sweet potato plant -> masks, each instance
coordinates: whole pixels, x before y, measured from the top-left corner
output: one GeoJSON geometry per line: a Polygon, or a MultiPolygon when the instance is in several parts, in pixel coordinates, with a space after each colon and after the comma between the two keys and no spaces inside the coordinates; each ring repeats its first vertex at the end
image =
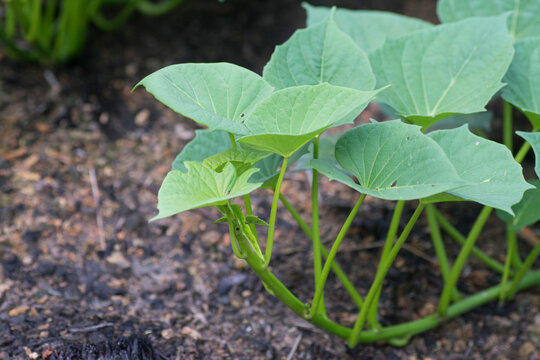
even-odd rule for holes
{"type": "Polygon", "coordinates": [[[166,106],[205,127],[177,156],[159,191],[157,220],[184,211],[214,205],[224,217],[216,221],[228,224],[233,254],[246,261],[262,281],[266,289],[297,314],[322,329],[346,339],[351,347],[361,343],[384,341],[396,345],[405,344],[410,337],[490,301],[511,299],[517,291],[540,284],[540,270],[530,270],[540,251],[540,242],[522,259],[517,251],[517,231],[540,220],[540,180],[524,178],[521,162],[532,147],[536,155],[536,176],[540,175],[540,41],[540,1],[441,0],[438,5],[439,25],[391,13],[306,6],[308,27],[297,31],[283,44],[277,47],[260,75],[230,63],[182,64],[168,66],[144,78],[140,83],[166,106]],[[402,324],[380,326],[377,305],[385,277],[419,217],[426,215],[443,282],[437,312],[423,318],[402,324]],[[372,284],[363,298],[334,259],[347,231],[367,195],[395,202],[394,212],[372,284]],[[270,270],[276,222],[280,200],[313,242],[314,293],[312,299],[299,299],[270,270]],[[321,243],[319,227],[319,179],[321,175],[358,191],[358,198],[329,251],[321,243]],[[504,145],[476,134],[466,124],[452,129],[432,130],[441,119],[459,116],[466,121],[469,115],[485,111],[486,103],[500,95],[504,101],[504,145]],[[312,219],[309,225],[280,191],[286,172],[308,168],[312,173],[312,219]],[[335,323],[325,309],[324,286],[332,270],[359,309],[353,328],[335,323]],[[464,294],[455,286],[471,253],[500,276],[500,284],[475,294],[464,294]],[[484,225],[494,210],[507,225],[506,261],[502,264],[475,246],[484,225]],[[397,114],[395,120],[362,124],[344,132],[332,146],[321,146],[325,130],[352,122],[372,100],[397,114]],[[484,205],[468,234],[461,234],[437,208],[437,203],[472,201],[484,205]],[[260,188],[273,190],[272,206],[266,218],[254,217],[249,195],[260,188]],[[517,152],[512,151],[512,106],[521,110],[530,121],[530,132],[517,132],[525,141],[517,152]],[[448,257],[441,229],[462,245],[455,260],[448,257]],[[416,208],[400,234],[398,228],[405,201],[416,208]],[[264,240],[261,227],[268,228],[264,240]]]}

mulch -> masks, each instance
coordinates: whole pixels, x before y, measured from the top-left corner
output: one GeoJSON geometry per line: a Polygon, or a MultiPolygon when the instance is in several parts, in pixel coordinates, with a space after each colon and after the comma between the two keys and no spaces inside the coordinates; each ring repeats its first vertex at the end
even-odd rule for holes
{"type": "MultiPolygon", "coordinates": [[[[92,32],[82,57],[68,66],[50,67],[15,62],[0,54],[0,359],[487,359],[540,359],[540,288],[525,291],[501,307],[490,303],[411,340],[401,349],[382,344],[361,345],[349,350],[342,339],[326,334],[299,318],[268,293],[244,262],[233,258],[226,226],[211,223],[220,216],[213,208],[192,211],[152,223],[146,221],[156,214],[156,194],[175,156],[193,136],[197,125],[161,105],[141,89],[130,91],[143,76],[172,63],[230,61],[260,73],[274,46],[286,40],[305,20],[299,1],[188,1],[175,12],[159,18],[134,17],[116,33],[92,32]]],[[[442,283],[424,220],[416,227],[387,278],[381,300],[382,323],[394,324],[434,313],[442,283]]],[[[356,218],[337,258],[364,296],[371,282],[393,204],[369,198],[356,218]]],[[[307,301],[313,294],[310,241],[282,208],[271,270],[299,297],[307,301]]],[[[322,238],[335,238],[357,195],[341,186],[322,180],[322,238]]],[[[344,325],[353,325],[357,313],[344,289],[331,276],[325,292],[330,315],[344,325]]],[[[421,0],[395,1],[362,1],[366,7],[395,11],[434,20],[434,1],[421,0]]],[[[307,219],[310,208],[307,174],[299,172],[287,176],[283,191],[307,219]]],[[[475,292],[497,283],[499,278],[472,259],[458,285],[463,292],[475,292]]],[[[492,217],[478,246],[501,261],[505,254],[502,223],[492,217]]],[[[480,207],[469,205],[465,207],[443,206],[443,211],[462,231],[467,231],[480,207]]],[[[253,199],[256,214],[267,219],[271,201],[270,192],[260,190],[253,199]]],[[[357,1],[312,2],[318,4],[358,7],[357,1]]],[[[359,121],[382,115],[370,105],[359,121]]],[[[448,240],[451,256],[460,249],[448,240]]],[[[414,210],[408,205],[403,221],[414,210]]],[[[522,241],[523,254],[531,247],[522,241]]]]}

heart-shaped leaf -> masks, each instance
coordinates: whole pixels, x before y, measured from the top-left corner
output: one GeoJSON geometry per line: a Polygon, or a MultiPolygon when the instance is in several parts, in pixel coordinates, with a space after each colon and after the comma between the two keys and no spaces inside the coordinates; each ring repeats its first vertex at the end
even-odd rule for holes
{"type": "Polygon", "coordinates": [[[456,171],[444,152],[436,142],[422,133],[417,126],[405,124],[398,120],[377,123],[365,124],[348,131],[337,142],[335,152],[336,158],[340,165],[355,176],[360,184],[356,184],[346,173],[324,160],[312,160],[312,166],[332,180],[337,180],[363,193],[380,198],[391,200],[406,200],[423,198],[435,194],[447,191],[463,185],[467,183],[459,177],[456,171]]]}
{"type": "Polygon", "coordinates": [[[529,183],[537,188],[533,189],[530,189],[525,192],[520,202],[512,207],[512,209],[515,215],[513,216],[505,212],[498,210],[497,214],[503,221],[507,222],[511,230],[520,230],[524,227],[535,223],[540,220],[540,180],[534,180],[529,183]]]}
{"type": "Polygon", "coordinates": [[[181,152],[176,157],[172,165],[172,170],[188,171],[184,165],[184,161],[193,161],[200,162],[209,157],[227,150],[231,148],[231,142],[227,133],[223,131],[219,131],[201,130],[195,130],[195,136],[189,143],[185,145],[181,152]]]}
{"type": "Polygon", "coordinates": [[[264,153],[248,151],[243,149],[233,148],[220,153],[216,154],[205,159],[202,164],[211,169],[216,171],[221,172],[224,167],[225,166],[230,163],[234,165],[237,175],[239,175],[251,168],[254,164],[270,155],[269,153],[264,153]]]}
{"type": "Polygon", "coordinates": [[[262,183],[249,183],[248,180],[258,169],[252,169],[245,171],[242,175],[237,175],[235,168],[231,163],[227,164],[221,172],[217,172],[199,163],[189,161],[184,163],[188,171],[187,173],[177,170],[173,170],[169,172],[164,180],[158,193],[158,206],[159,214],[149,221],[156,220],[188,210],[213,205],[223,205],[229,199],[247,194],[260,187],[262,183]]]}
{"type": "Polygon", "coordinates": [[[535,128],[540,128],[540,35],[539,37],[526,39],[515,43],[515,55],[503,81],[509,84],[502,89],[502,96],[506,101],[511,103],[523,111],[535,128]]]}
{"type": "Polygon", "coordinates": [[[448,193],[464,199],[475,201],[484,205],[494,207],[511,213],[513,205],[519,202],[525,191],[532,187],[524,180],[521,166],[515,161],[510,151],[503,145],[472,134],[465,125],[456,129],[436,131],[428,134],[444,151],[456,170],[460,177],[471,184],[455,189],[449,190],[448,193]]]}
{"type": "Polygon", "coordinates": [[[236,134],[246,134],[247,132],[243,124],[245,118],[254,105],[271,94],[273,89],[267,82],[258,75],[244,68],[228,63],[216,63],[200,64],[188,63],[168,66],[153,73],[144,78],[137,86],[142,85],[160,101],[175,111],[213,130],[222,130],[236,134]]]}
{"type": "Polygon", "coordinates": [[[309,85],[286,88],[275,92],[270,96],[255,106],[244,124],[251,134],[238,139],[244,148],[255,151],[263,151],[275,153],[285,157],[289,157],[314,137],[344,118],[349,118],[351,113],[359,114],[378,91],[362,91],[354,89],[335,86],[325,83],[317,85],[309,85]]]}
{"type": "Polygon", "coordinates": [[[492,16],[502,14],[511,11],[512,13],[508,20],[508,28],[512,37],[517,40],[532,36],[540,36],[540,2],[537,0],[439,0],[437,8],[437,12],[440,20],[444,23],[459,21],[466,18],[473,17],[492,16]]]}
{"type": "MultiPolygon", "coordinates": [[[[349,35],[362,49],[368,53],[382,46],[386,39],[393,39],[414,31],[427,28],[433,26],[433,24],[414,18],[388,12],[363,10],[336,9],[334,17],[335,21],[340,29],[349,35]]],[[[307,25],[310,27],[326,19],[331,12],[331,8],[325,7],[318,7],[303,3],[302,6],[306,9],[307,15],[307,25]]]]}
{"type": "Polygon", "coordinates": [[[533,150],[535,154],[535,171],[538,177],[540,178],[540,132],[533,132],[535,133],[518,131],[516,133],[530,143],[533,150]]]}
{"type": "Polygon", "coordinates": [[[513,53],[512,41],[505,26],[506,15],[495,17],[473,18],[454,23],[441,25],[406,35],[394,40],[388,40],[383,47],[370,54],[370,60],[377,79],[377,86],[393,85],[377,96],[379,100],[386,103],[396,110],[398,114],[413,123],[421,126],[425,129],[440,119],[453,114],[462,113],[472,113],[484,111],[484,106],[503,85],[501,81],[511,61],[513,53]]]}
{"type": "Polygon", "coordinates": [[[299,30],[281,46],[277,46],[270,60],[264,68],[263,77],[267,82],[278,89],[301,85],[314,85],[325,82],[338,86],[349,87],[361,90],[372,90],[375,85],[375,78],[372,72],[367,55],[354,42],[350,37],[338,28],[331,14],[329,14],[324,22],[305,29],[299,30]]]}

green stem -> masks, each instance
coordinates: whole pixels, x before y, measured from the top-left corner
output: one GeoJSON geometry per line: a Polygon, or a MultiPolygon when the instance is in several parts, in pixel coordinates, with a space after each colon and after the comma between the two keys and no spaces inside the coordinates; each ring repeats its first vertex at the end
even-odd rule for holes
{"type": "MultiPolygon", "coordinates": [[[[358,338],[358,343],[369,343],[407,336],[412,336],[426,331],[439,325],[444,321],[458,316],[482,305],[497,299],[501,291],[501,286],[497,285],[456,302],[448,308],[445,319],[440,318],[437,314],[433,314],[421,319],[397,325],[386,327],[376,331],[363,331],[358,338]]],[[[540,282],[540,270],[527,274],[518,285],[518,290],[523,290],[539,284],[540,282]]]]}
{"type": "Polygon", "coordinates": [[[492,207],[484,207],[480,213],[473,226],[455,261],[450,273],[449,281],[445,283],[440,299],[439,306],[439,314],[442,318],[446,316],[447,309],[451,299],[451,295],[467,259],[484,225],[492,211],[492,207]]]}
{"type": "MultiPolygon", "coordinates": [[[[520,268],[523,264],[523,262],[519,254],[517,239],[515,232],[516,231],[512,231],[513,235],[513,239],[511,242],[510,246],[514,247],[513,248],[511,260],[512,267],[516,269],[520,268]]],[[[511,230],[506,230],[509,231],[511,230]]]]}
{"type": "Polygon", "coordinates": [[[506,147],[513,153],[513,126],[512,109],[513,109],[511,104],[503,100],[503,142],[506,147]]]}
{"type": "MultiPolygon", "coordinates": [[[[380,263],[387,257],[394,243],[398,229],[400,220],[403,210],[405,202],[401,200],[396,202],[396,203],[391,221],[383,249],[380,262],[377,271],[381,271],[380,263]]],[[[380,328],[377,317],[378,311],[378,306],[381,292],[383,288],[379,288],[377,292],[372,305],[368,313],[368,321],[372,329],[380,328]]]]}
{"type": "MultiPolygon", "coordinates": [[[[446,283],[449,281],[450,273],[450,267],[448,257],[445,249],[443,240],[437,220],[436,221],[435,208],[433,204],[428,204],[426,208],[427,217],[433,244],[434,248],[440,267],[444,283],[446,283]]],[[[452,293],[452,300],[455,301],[459,299],[460,295],[455,287],[452,293]]]]}
{"type": "Polygon", "coordinates": [[[326,261],[322,270],[321,276],[319,280],[316,284],[315,294],[314,295],[309,316],[312,317],[317,313],[317,310],[322,297],[324,286],[326,282],[330,269],[338,250],[340,245],[365,198],[366,194],[362,194],[358,200],[348,216],[332,246],[326,261]]]}
{"type": "Polygon", "coordinates": [[[406,226],[386,258],[382,259],[378,270],[372,285],[369,290],[361,310],[354,325],[353,331],[348,339],[348,343],[350,347],[354,347],[359,342],[361,333],[363,329],[367,314],[370,307],[382,284],[387,273],[395,259],[399,251],[407,238],[421,213],[425,205],[420,203],[414,212],[406,226]]]}
{"type": "MultiPolygon", "coordinates": [[[[436,313],[421,319],[397,325],[382,328],[377,330],[368,330],[361,332],[357,338],[356,343],[370,343],[414,335],[426,331],[439,325],[445,320],[451,319],[497,298],[501,291],[502,286],[498,285],[456,302],[448,308],[446,319],[441,319],[436,313]]],[[[345,339],[351,338],[352,330],[336,323],[321,314],[316,314],[311,318],[307,317],[308,305],[302,302],[283,285],[268,269],[255,254],[251,252],[245,238],[240,237],[239,245],[246,250],[246,261],[253,269],[257,275],[261,279],[277,298],[281,300],[287,307],[319,328],[345,339]]],[[[523,290],[540,283],[540,271],[533,271],[523,276],[522,280],[518,282],[517,290],[523,290]]]]}
{"type": "MultiPolygon", "coordinates": [[[[253,213],[252,206],[250,198],[250,194],[247,194],[243,196],[243,197],[247,215],[253,215],[253,213]]],[[[229,138],[233,149],[234,149],[238,148],[234,135],[234,134],[228,132],[229,138]]],[[[258,236],[255,224],[249,224],[249,226],[255,238],[258,239],[258,236]]]]}
{"type": "MultiPolygon", "coordinates": [[[[457,242],[461,245],[465,244],[466,239],[456,228],[452,226],[436,208],[434,208],[436,218],[438,222],[445,231],[457,242]]],[[[478,259],[491,269],[501,274],[504,272],[504,265],[491,257],[476,247],[472,246],[471,253],[478,259]]]]}
{"type": "Polygon", "coordinates": [[[504,301],[505,297],[506,286],[509,275],[510,269],[510,264],[512,263],[513,255],[515,248],[516,239],[516,235],[515,231],[509,229],[507,223],[507,253],[505,261],[505,266],[503,274],[501,281],[501,292],[499,298],[499,303],[502,303],[504,301]]]}
{"type": "Polygon", "coordinates": [[[240,259],[245,259],[248,255],[240,249],[238,243],[238,241],[235,235],[234,227],[233,222],[229,220],[228,222],[229,228],[231,246],[234,254],[240,259]]]}
{"type": "Polygon", "coordinates": [[[282,163],[281,168],[276,185],[274,192],[269,222],[269,226],[266,245],[265,254],[265,262],[268,267],[271,259],[275,228],[277,209],[281,187],[283,180],[287,167],[288,158],[284,158],[282,163]]]}
{"type": "MultiPolygon", "coordinates": [[[[318,171],[313,168],[312,171],[312,190],[311,194],[312,208],[312,232],[313,254],[314,278],[315,289],[320,282],[322,268],[321,253],[321,247],[319,223],[318,193],[319,192],[318,185],[318,171]]],[[[313,159],[318,159],[319,155],[319,138],[317,135],[313,141],[313,159]]],[[[318,304],[319,308],[314,310],[325,315],[324,294],[322,291],[320,304],[318,304]]]]}
{"type": "MultiPolygon", "coordinates": [[[[332,263],[332,271],[334,272],[358,307],[359,308],[362,306],[363,302],[362,298],[339,264],[334,260],[332,263]]],[[[311,229],[307,223],[303,220],[298,212],[294,208],[286,198],[280,193],[280,199],[285,207],[290,213],[297,222],[302,230],[305,232],[308,237],[312,238],[313,234],[311,229]]],[[[323,257],[327,260],[329,253],[322,243],[320,241],[321,247],[321,252],[323,257]]]]}
{"type": "Polygon", "coordinates": [[[523,264],[519,269],[515,277],[512,282],[511,286],[508,292],[508,297],[510,298],[514,297],[515,294],[518,289],[521,282],[523,278],[534,262],[540,254],[540,242],[538,242],[533,249],[529,254],[523,263],[523,264]]]}

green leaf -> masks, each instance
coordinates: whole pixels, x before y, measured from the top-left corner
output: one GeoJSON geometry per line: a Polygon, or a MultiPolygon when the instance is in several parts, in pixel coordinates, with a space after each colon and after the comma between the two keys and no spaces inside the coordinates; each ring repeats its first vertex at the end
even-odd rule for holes
{"type": "Polygon", "coordinates": [[[511,61],[513,53],[512,41],[504,25],[506,15],[496,17],[474,18],[455,23],[441,25],[413,33],[394,40],[389,40],[379,49],[370,55],[370,60],[377,79],[377,87],[393,85],[378,95],[378,99],[394,108],[399,115],[411,122],[421,126],[425,129],[441,118],[458,113],[466,114],[484,111],[484,106],[503,85],[501,81],[511,61]]]}
{"type": "MultiPolygon", "coordinates": [[[[326,160],[330,161],[339,166],[335,158],[335,147],[336,143],[342,135],[341,133],[337,133],[332,135],[324,134],[320,137],[319,144],[319,159],[326,160]]],[[[313,158],[313,146],[314,145],[310,144],[309,149],[306,154],[302,155],[297,161],[294,169],[295,171],[304,170],[310,170],[311,168],[310,162],[313,158]]]]}
{"type": "Polygon", "coordinates": [[[444,129],[452,129],[457,128],[463,125],[467,124],[472,131],[476,133],[476,131],[483,132],[490,132],[492,128],[493,112],[489,111],[484,112],[469,114],[459,114],[450,116],[440,120],[429,128],[427,132],[432,131],[444,129]]]}
{"type": "Polygon", "coordinates": [[[530,143],[532,147],[535,154],[535,171],[538,177],[540,178],[540,132],[528,132],[516,131],[516,133],[530,143]]]}
{"type": "Polygon", "coordinates": [[[465,125],[457,129],[436,131],[428,134],[444,151],[456,170],[460,177],[471,184],[455,189],[449,190],[448,193],[464,199],[475,201],[484,205],[504,210],[511,213],[513,205],[519,202],[525,191],[531,187],[524,179],[521,166],[515,161],[510,151],[503,145],[472,134],[465,125]]]}
{"type": "Polygon", "coordinates": [[[224,217],[220,218],[214,221],[213,223],[215,224],[222,223],[226,223],[228,222],[228,218],[227,217],[224,217]]]}
{"type": "Polygon", "coordinates": [[[234,165],[237,175],[239,175],[251,168],[254,164],[270,155],[267,153],[253,152],[237,148],[232,148],[223,152],[216,154],[205,159],[202,164],[209,168],[218,172],[221,172],[226,165],[230,163],[234,165]]]}
{"type": "Polygon", "coordinates": [[[508,19],[508,28],[512,37],[517,40],[532,36],[540,36],[540,2],[537,0],[440,0],[438,3],[437,12],[440,20],[444,23],[454,22],[471,17],[492,16],[502,14],[511,11],[512,13],[508,19]]]}
{"type": "Polygon", "coordinates": [[[262,183],[249,183],[248,180],[257,169],[251,169],[240,175],[236,175],[236,170],[232,164],[228,164],[224,167],[222,172],[216,172],[199,163],[189,161],[184,163],[188,171],[187,173],[177,170],[173,170],[169,172],[163,182],[158,194],[158,206],[159,214],[149,221],[156,220],[188,210],[213,205],[223,205],[229,199],[247,194],[260,187],[262,183]]]}
{"type": "Polygon", "coordinates": [[[172,170],[188,171],[184,165],[184,161],[193,161],[200,162],[209,157],[227,150],[231,148],[231,144],[230,139],[227,133],[223,131],[219,131],[201,130],[195,130],[195,136],[189,143],[185,145],[181,152],[176,157],[172,165],[172,170]]]}
{"type": "Polygon", "coordinates": [[[531,38],[515,43],[515,56],[503,80],[505,82],[509,84],[502,89],[502,95],[503,99],[519,108],[523,111],[535,128],[540,128],[540,37],[531,38]]]}
{"type": "Polygon", "coordinates": [[[246,222],[246,224],[253,224],[263,226],[269,226],[269,224],[265,221],[255,216],[251,215],[247,215],[245,218],[246,222]]]}
{"type": "Polygon", "coordinates": [[[332,180],[337,180],[363,193],[380,198],[391,200],[406,200],[423,198],[459,187],[467,183],[461,179],[443,151],[436,142],[420,132],[420,128],[413,125],[408,125],[398,120],[384,122],[365,124],[348,131],[337,142],[335,152],[337,160],[342,167],[353,174],[358,179],[358,185],[343,171],[338,169],[329,162],[322,160],[312,160],[312,166],[332,180]]]}
{"type": "Polygon", "coordinates": [[[361,90],[372,90],[375,85],[375,78],[372,72],[367,55],[354,42],[350,37],[338,28],[330,13],[324,22],[308,28],[296,31],[283,45],[277,46],[270,60],[264,68],[263,77],[267,82],[278,89],[301,85],[314,85],[325,82],[338,86],[349,87],[361,90]]]}
{"type": "Polygon", "coordinates": [[[526,191],[521,201],[512,207],[515,217],[505,212],[498,210],[497,214],[503,221],[507,222],[510,230],[520,230],[524,227],[535,223],[540,220],[540,180],[534,180],[529,183],[537,188],[526,191]]]}
{"type": "Polygon", "coordinates": [[[218,63],[198,64],[189,63],[168,66],[153,73],[144,78],[137,86],[142,85],[160,101],[173,110],[213,130],[222,130],[236,134],[246,134],[247,132],[243,124],[245,118],[249,113],[254,105],[271,94],[273,89],[267,82],[258,75],[244,68],[228,63],[218,63]]]}
{"type": "Polygon", "coordinates": [[[323,83],[318,85],[307,85],[287,88],[277,91],[255,106],[244,124],[251,134],[238,139],[244,148],[255,151],[263,151],[275,153],[285,157],[289,157],[314,137],[344,118],[349,118],[351,113],[359,114],[378,91],[362,91],[323,83]]]}
{"type": "MultiPolygon", "coordinates": [[[[273,190],[278,177],[280,168],[284,158],[277,154],[269,154],[271,155],[263,159],[256,163],[253,167],[259,169],[259,171],[253,175],[250,181],[253,182],[263,182],[262,188],[271,189],[273,190]]],[[[308,151],[308,143],[294,153],[288,160],[288,169],[303,155],[308,151]]]]}
{"type": "MultiPolygon", "coordinates": [[[[418,19],[388,12],[363,10],[336,9],[334,17],[335,21],[340,29],[349,35],[362,49],[368,53],[380,47],[388,39],[393,39],[415,31],[434,26],[431,23],[418,19]]],[[[325,7],[318,7],[303,3],[302,6],[306,9],[307,15],[307,25],[310,27],[323,21],[331,13],[331,8],[325,7]]]]}

